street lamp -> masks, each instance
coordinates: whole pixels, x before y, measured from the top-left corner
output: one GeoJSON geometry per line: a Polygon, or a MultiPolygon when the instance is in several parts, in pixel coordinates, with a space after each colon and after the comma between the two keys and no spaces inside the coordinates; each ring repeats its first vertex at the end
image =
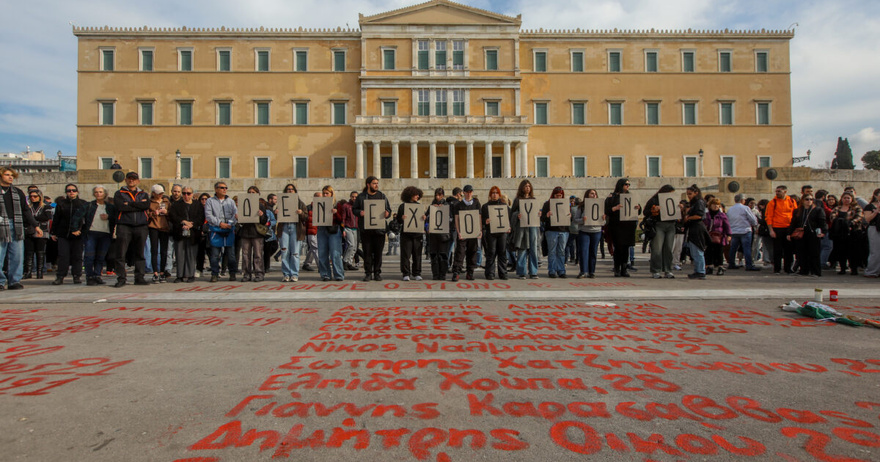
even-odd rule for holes
{"type": "Polygon", "coordinates": [[[701,148],[698,153],[699,154],[700,166],[700,177],[704,177],[704,165],[703,160],[704,154],[704,150],[701,148]]]}
{"type": "Polygon", "coordinates": [[[176,153],[176,174],[175,179],[180,181],[181,177],[181,153],[179,149],[177,149],[175,155],[176,153]]]}

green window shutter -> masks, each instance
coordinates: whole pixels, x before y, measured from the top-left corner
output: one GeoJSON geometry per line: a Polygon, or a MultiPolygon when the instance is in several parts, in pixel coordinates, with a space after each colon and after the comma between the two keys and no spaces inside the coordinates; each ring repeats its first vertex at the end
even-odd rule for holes
{"type": "Polygon", "coordinates": [[[220,50],[219,53],[219,71],[231,71],[231,52],[227,50],[220,50]]]}
{"type": "Polygon", "coordinates": [[[333,158],[333,178],[346,178],[346,173],[345,169],[346,165],[346,159],[341,157],[333,158]]]}
{"type": "Polygon", "coordinates": [[[722,176],[729,177],[734,175],[734,157],[724,157],[722,160],[722,166],[723,170],[722,172],[722,176]]]}
{"type": "Polygon", "coordinates": [[[141,178],[148,179],[153,177],[152,166],[152,158],[141,158],[141,172],[140,174],[141,178]]]}
{"type": "Polygon", "coordinates": [[[308,71],[307,63],[308,55],[306,51],[297,51],[295,55],[296,61],[296,71],[300,72],[304,72],[308,71]]]}
{"type": "Polygon", "coordinates": [[[180,158],[181,174],[181,179],[188,179],[192,178],[192,158],[180,158]]]}
{"type": "Polygon", "coordinates": [[[758,103],[758,118],[757,123],[760,125],[770,125],[770,108],[769,103],[758,103]]]}
{"type": "Polygon", "coordinates": [[[109,170],[112,165],[112,158],[101,158],[100,160],[101,166],[100,168],[104,170],[109,170]]]}
{"type": "Polygon", "coordinates": [[[102,71],[114,71],[114,50],[102,50],[102,71]]]}
{"type": "Polygon", "coordinates": [[[308,178],[308,164],[307,159],[303,158],[295,158],[295,178],[308,178]]]}
{"type": "Polygon", "coordinates": [[[548,177],[548,158],[544,157],[536,157],[536,177],[548,177]]]}
{"type": "Polygon", "coordinates": [[[547,103],[535,103],[535,124],[544,125],[548,124],[547,103]]]}
{"type": "Polygon", "coordinates": [[[230,158],[219,158],[217,163],[218,169],[218,178],[231,178],[230,158]]]}
{"type": "Polygon", "coordinates": [[[733,125],[733,103],[722,103],[721,108],[721,125],[733,125]]]}
{"type": "Polygon", "coordinates": [[[534,52],[534,72],[546,72],[547,68],[546,59],[546,52],[534,52]]]}
{"type": "Polygon", "coordinates": [[[500,114],[499,109],[499,102],[495,101],[491,101],[486,103],[486,115],[489,116],[497,116],[500,114]]]}
{"type": "Polygon", "coordinates": [[[610,52],[608,56],[609,62],[608,66],[609,68],[609,72],[621,72],[621,57],[620,52],[610,52]]]}
{"type": "Polygon", "coordinates": [[[231,103],[218,103],[218,125],[231,125],[231,103]]]}
{"type": "MultiPolygon", "coordinates": [[[[384,49],[383,52],[383,70],[395,70],[395,51],[392,49],[384,49]]],[[[425,56],[427,59],[427,51],[425,56]]],[[[427,64],[425,68],[427,70],[427,64]]]]}
{"type": "Polygon", "coordinates": [[[462,69],[464,66],[464,50],[453,50],[453,69],[462,69]]]}
{"type": "Polygon", "coordinates": [[[339,72],[345,71],[345,60],[346,56],[345,52],[341,51],[334,51],[334,71],[339,72]]]}
{"type": "Polygon", "coordinates": [[[142,50],[142,66],[141,71],[153,71],[153,52],[150,50],[142,50]]]}
{"type": "Polygon", "coordinates": [[[269,178],[269,158],[257,158],[256,163],[256,174],[257,178],[269,178]]]}
{"type": "Polygon", "coordinates": [[[684,125],[696,125],[696,103],[685,103],[683,107],[684,113],[684,125]]]}
{"type": "Polygon", "coordinates": [[[585,124],[585,107],[584,103],[573,103],[572,108],[572,123],[575,125],[581,125],[585,124]]]}
{"type": "Polygon", "coordinates": [[[423,51],[418,51],[418,70],[425,70],[429,69],[429,58],[428,51],[421,50],[423,51]]]}
{"type": "Polygon", "coordinates": [[[179,125],[192,125],[192,103],[179,103],[179,110],[180,116],[179,125]]]}
{"type": "Polygon", "coordinates": [[[486,70],[498,70],[498,54],[497,50],[486,50],[486,70]]]}
{"type": "Polygon", "coordinates": [[[571,52],[572,68],[572,72],[584,72],[584,61],[582,52],[571,52]]]}
{"type": "Polygon", "coordinates": [[[623,159],[620,157],[612,157],[611,160],[611,177],[623,177],[623,159]]]}
{"type": "Polygon", "coordinates": [[[382,103],[383,107],[383,115],[388,116],[395,116],[396,114],[396,103],[392,101],[385,101],[382,103]]]}
{"type": "Polygon", "coordinates": [[[261,72],[265,72],[269,71],[269,51],[258,51],[257,57],[258,61],[257,70],[261,72]]]}
{"type": "Polygon", "coordinates": [[[102,119],[101,121],[102,125],[114,125],[114,103],[107,103],[101,103],[102,115],[102,119]]]}
{"type": "Polygon", "coordinates": [[[333,103],[333,123],[336,125],[344,125],[346,122],[346,107],[345,103],[333,103]]]}
{"type": "Polygon", "coordinates": [[[622,107],[621,103],[610,103],[609,120],[609,125],[622,125],[622,107]]]}
{"type": "Polygon", "coordinates": [[[257,125],[269,125],[269,103],[257,103],[257,125]]]}
{"type": "Polygon", "coordinates": [[[141,125],[153,125],[153,103],[141,103],[141,125]]]}
{"type": "Polygon", "coordinates": [[[295,103],[295,115],[296,119],[295,123],[298,125],[308,125],[308,103],[295,103]]]}
{"type": "Polygon", "coordinates": [[[682,55],[682,61],[683,59],[682,68],[683,72],[695,72],[695,61],[693,52],[684,52],[682,55]]]}
{"type": "Polygon", "coordinates": [[[694,157],[687,157],[685,160],[685,177],[697,177],[697,159],[694,157]]]}
{"type": "Polygon", "coordinates": [[[192,71],[192,51],[186,50],[182,50],[180,53],[180,71],[192,71]]]}
{"type": "Polygon", "coordinates": [[[648,103],[646,106],[647,115],[646,113],[646,121],[648,125],[659,125],[659,103],[648,103]]]}
{"type": "Polygon", "coordinates": [[[719,72],[731,72],[731,54],[728,52],[721,52],[719,58],[719,72]]]}
{"type": "Polygon", "coordinates": [[[764,168],[770,167],[771,165],[771,157],[767,156],[763,156],[759,157],[759,167],[764,168]]]}
{"type": "Polygon", "coordinates": [[[646,55],[646,72],[658,72],[658,56],[656,52],[647,52],[646,55]]]}
{"type": "Polygon", "coordinates": [[[586,159],[583,157],[575,157],[573,167],[573,176],[581,178],[586,176],[586,159]]]}
{"type": "Polygon", "coordinates": [[[660,157],[648,157],[648,177],[660,177],[660,157]]]}
{"type": "Polygon", "coordinates": [[[768,53],[764,52],[757,52],[756,55],[756,71],[760,73],[764,73],[768,72],[768,53]]]}
{"type": "Polygon", "coordinates": [[[446,69],[446,62],[447,56],[445,50],[441,51],[435,51],[435,69],[446,69]]]}

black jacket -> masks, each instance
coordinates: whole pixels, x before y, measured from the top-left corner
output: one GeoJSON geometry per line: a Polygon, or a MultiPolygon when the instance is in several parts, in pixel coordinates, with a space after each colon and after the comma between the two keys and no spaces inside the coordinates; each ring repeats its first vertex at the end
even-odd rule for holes
{"type": "Polygon", "coordinates": [[[172,227],[171,233],[177,241],[185,238],[182,235],[182,221],[191,221],[194,225],[191,229],[190,237],[188,239],[192,242],[198,242],[201,236],[201,232],[202,226],[205,221],[204,208],[196,199],[190,205],[182,200],[172,203],[167,215],[172,227]]]}
{"type": "Polygon", "coordinates": [[[827,234],[827,224],[825,214],[823,207],[818,207],[814,206],[809,209],[805,216],[805,210],[802,206],[795,210],[789,228],[789,233],[797,228],[804,227],[804,236],[816,236],[816,230],[820,229],[822,234],[827,234]]]}
{"type": "Polygon", "coordinates": [[[380,191],[378,191],[374,194],[370,196],[365,190],[357,198],[352,206],[352,211],[358,220],[358,227],[360,232],[371,233],[376,233],[385,234],[384,226],[382,229],[376,229],[364,230],[365,216],[361,216],[361,212],[365,210],[365,200],[384,200],[385,204],[385,209],[390,215],[391,211],[389,202],[385,195],[380,191]]]}
{"type": "Polygon", "coordinates": [[[148,223],[148,212],[150,208],[150,198],[148,193],[142,190],[130,191],[126,188],[121,188],[114,196],[113,202],[117,211],[116,225],[141,226],[146,226],[148,223]]]}
{"type": "Polygon", "coordinates": [[[88,231],[88,227],[86,223],[86,216],[88,208],[88,202],[78,198],[73,200],[59,197],[56,201],[56,205],[51,228],[51,234],[58,237],[73,239],[80,239],[88,231]],[[71,234],[77,231],[82,233],[78,236],[71,234]]]}

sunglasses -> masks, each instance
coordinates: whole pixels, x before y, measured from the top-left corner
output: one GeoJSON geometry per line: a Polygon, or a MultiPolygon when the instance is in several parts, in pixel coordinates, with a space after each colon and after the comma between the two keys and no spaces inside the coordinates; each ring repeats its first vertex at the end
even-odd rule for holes
{"type": "Polygon", "coordinates": [[[225,189],[223,190],[229,189],[225,186],[220,186],[216,188],[219,189],[225,189]]]}
{"type": "Polygon", "coordinates": [[[192,192],[184,192],[181,194],[186,195],[191,195],[194,193],[192,192]]]}
{"type": "Polygon", "coordinates": [[[626,186],[630,186],[632,184],[628,183],[623,184],[626,186]]]}
{"type": "Polygon", "coordinates": [[[812,201],[815,199],[811,198],[804,198],[803,201],[812,201]]]}
{"type": "Polygon", "coordinates": [[[41,197],[38,195],[31,195],[28,197],[33,198],[39,199],[41,197]]]}
{"type": "Polygon", "coordinates": [[[64,192],[70,193],[71,192],[78,192],[78,190],[74,189],[68,189],[64,192]]]}

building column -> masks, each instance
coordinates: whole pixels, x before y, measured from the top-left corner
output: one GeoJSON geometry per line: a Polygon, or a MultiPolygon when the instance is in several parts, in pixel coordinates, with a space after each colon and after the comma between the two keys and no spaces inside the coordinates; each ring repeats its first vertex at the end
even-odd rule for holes
{"type": "Polygon", "coordinates": [[[467,155],[466,159],[467,165],[466,174],[467,178],[474,178],[474,141],[467,141],[467,155]]]}
{"type": "Polygon", "coordinates": [[[528,155],[528,148],[527,150],[528,142],[520,142],[521,150],[521,155],[522,173],[521,171],[522,176],[527,177],[529,176],[528,155]]]}
{"type": "Polygon", "coordinates": [[[360,179],[364,179],[364,142],[356,142],[355,178],[360,179]]]}
{"type": "Polygon", "coordinates": [[[418,159],[418,142],[415,140],[410,140],[411,169],[410,176],[412,178],[419,178],[418,159]]]}
{"type": "Polygon", "coordinates": [[[377,140],[373,142],[373,176],[380,178],[381,176],[381,159],[380,148],[381,142],[377,140]]]}
{"type": "Polygon", "coordinates": [[[392,178],[396,179],[400,178],[399,157],[399,141],[395,140],[392,143],[392,178]]]}
{"type": "Polygon", "coordinates": [[[448,158],[448,169],[449,173],[448,178],[456,178],[456,173],[455,168],[456,170],[455,153],[455,142],[451,140],[448,144],[448,152],[447,150],[448,158]]]}
{"type": "Polygon", "coordinates": [[[492,153],[493,145],[492,141],[486,141],[484,151],[484,178],[489,178],[493,177],[492,166],[492,153]]]}
{"type": "Polygon", "coordinates": [[[436,141],[431,140],[433,141],[429,141],[429,163],[430,161],[429,170],[429,178],[437,178],[437,170],[436,168],[437,160],[436,141]]]}
{"type": "MultiPolygon", "coordinates": [[[[511,178],[511,141],[504,141],[503,144],[502,167],[503,178],[511,178]]],[[[519,174],[519,170],[517,170],[517,174],[519,174]]]]}

